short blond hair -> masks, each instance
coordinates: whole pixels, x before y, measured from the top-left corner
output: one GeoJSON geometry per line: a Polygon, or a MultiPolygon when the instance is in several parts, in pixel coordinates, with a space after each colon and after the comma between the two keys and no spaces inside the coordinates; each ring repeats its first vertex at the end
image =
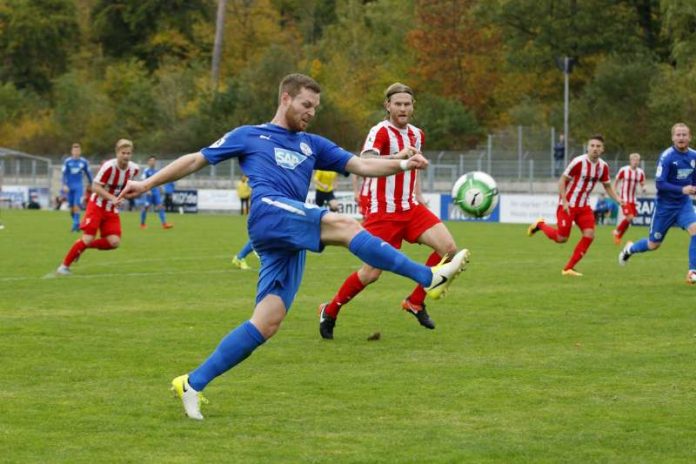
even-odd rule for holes
{"type": "Polygon", "coordinates": [[[675,131],[678,127],[682,127],[686,128],[690,135],[690,129],[685,123],[679,122],[672,126],[671,133],[673,136],[675,132],[675,131]]]}
{"type": "Polygon", "coordinates": [[[122,138],[117,141],[115,146],[115,150],[118,151],[122,148],[127,147],[133,148],[134,145],[132,141],[128,139],[122,138]]]}
{"type": "Polygon", "coordinates": [[[641,157],[639,153],[632,153],[629,155],[629,159],[640,159],[640,157],[641,157]]]}

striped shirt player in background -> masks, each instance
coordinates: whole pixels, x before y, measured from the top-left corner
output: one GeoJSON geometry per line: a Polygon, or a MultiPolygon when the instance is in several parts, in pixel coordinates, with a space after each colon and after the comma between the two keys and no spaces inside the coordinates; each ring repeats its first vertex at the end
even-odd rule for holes
{"type": "Polygon", "coordinates": [[[613,232],[614,244],[620,245],[623,236],[630,225],[633,218],[637,215],[636,204],[636,190],[639,183],[643,194],[645,194],[645,173],[639,166],[641,157],[638,153],[634,153],[629,156],[629,165],[622,167],[617,174],[615,178],[614,188],[619,194],[624,203],[622,210],[624,217],[622,221],[613,232]],[[619,191],[619,183],[621,183],[621,187],[619,191]]]}
{"type": "Polygon", "coordinates": [[[601,182],[606,192],[614,201],[623,206],[623,202],[617,195],[611,185],[608,164],[599,157],[604,152],[604,138],[600,135],[594,135],[588,140],[587,153],[574,158],[566,168],[559,181],[559,205],[557,209],[557,229],[547,225],[542,217],[529,226],[527,233],[530,237],[540,230],[550,239],[558,243],[565,243],[569,238],[573,222],[577,224],[582,232],[582,237],[576,246],[570,259],[560,273],[565,276],[583,276],[574,269],[588,250],[595,236],[595,221],[592,209],[587,202],[597,182],[601,182]]]}
{"type": "Polygon", "coordinates": [[[623,266],[633,254],[656,250],[660,247],[671,226],[677,225],[688,232],[690,236],[690,243],[688,251],[689,268],[686,278],[688,284],[696,284],[696,213],[694,209],[691,196],[696,194],[696,150],[689,147],[691,136],[689,127],[683,123],[677,123],[672,128],[671,132],[673,145],[662,153],[658,161],[655,179],[657,194],[655,206],[648,237],[633,243],[629,241],[619,255],[619,264],[623,266]]]}
{"type": "Polygon", "coordinates": [[[62,175],[63,191],[69,204],[72,220],[72,232],[79,232],[80,213],[83,195],[83,173],[87,178],[89,185],[93,180],[89,168],[89,163],[85,159],[81,157],[81,145],[78,143],[73,143],[71,147],[71,156],[65,160],[62,169],[62,175]]]}
{"type": "MultiPolygon", "coordinates": [[[[434,250],[425,263],[428,266],[435,266],[445,257],[452,257],[458,251],[454,239],[443,223],[425,205],[416,171],[408,171],[381,178],[364,178],[362,187],[364,216],[363,228],[399,250],[403,241],[427,245],[434,250]]],[[[406,147],[413,147],[420,153],[425,139],[423,131],[409,123],[414,110],[414,98],[412,88],[400,83],[395,83],[386,88],[384,104],[388,118],[371,128],[360,157],[385,159],[393,158],[406,147]]],[[[363,290],[368,285],[376,281],[381,274],[381,270],[364,263],[361,268],[347,278],[331,301],[320,305],[320,335],[325,339],[333,339],[333,332],[340,309],[363,290]]],[[[424,301],[426,293],[420,284],[402,302],[402,309],[414,315],[421,325],[433,330],[436,326],[427,313],[424,301]]]]}
{"type": "MultiPolygon", "coordinates": [[[[140,226],[141,230],[147,228],[146,222],[147,212],[150,207],[157,212],[162,226],[165,229],[169,229],[174,228],[172,224],[167,223],[164,207],[159,186],[146,193],[145,198],[145,203],[142,207],[141,211],[140,226]]],[[[157,172],[156,165],[157,160],[155,156],[150,156],[147,161],[148,167],[142,172],[142,180],[149,178],[157,172]]]]}
{"type": "Polygon", "coordinates": [[[95,177],[92,186],[92,193],[89,199],[85,215],[80,226],[83,236],[74,243],[55,273],[62,275],[71,275],[70,265],[77,260],[86,248],[95,248],[99,250],[111,250],[119,247],[121,235],[121,226],[118,208],[114,205],[120,192],[129,179],[133,179],[138,175],[139,169],[138,165],[130,161],[133,150],[133,143],[126,139],[119,139],[116,144],[115,149],[116,157],[104,163],[95,177]],[[100,238],[94,239],[99,231],[100,238]]]}

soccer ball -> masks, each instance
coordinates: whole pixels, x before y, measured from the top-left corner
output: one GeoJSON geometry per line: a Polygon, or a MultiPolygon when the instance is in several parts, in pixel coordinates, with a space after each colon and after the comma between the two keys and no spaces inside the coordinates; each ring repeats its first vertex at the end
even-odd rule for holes
{"type": "Polygon", "coordinates": [[[498,190],[495,180],[489,175],[480,171],[475,171],[464,174],[456,181],[452,189],[452,201],[468,216],[478,218],[484,217],[488,215],[494,210],[498,203],[498,190]]]}
{"type": "Polygon", "coordinates": [[[687,274],[687,283],[691,285],[692,285],[696,284],[696,271],[693,270],[689,270],[687,274]]]}

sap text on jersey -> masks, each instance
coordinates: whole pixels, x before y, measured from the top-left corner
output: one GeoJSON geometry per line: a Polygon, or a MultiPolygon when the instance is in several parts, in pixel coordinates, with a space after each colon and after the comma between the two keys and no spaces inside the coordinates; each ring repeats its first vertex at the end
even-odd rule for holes
{"type": "Polygon", "coordinates": [[[275,158],[277,165],[286,169],[294,170],[296,167],[307,159],[307,157],[297,152],[275,147],[275,158]]]}

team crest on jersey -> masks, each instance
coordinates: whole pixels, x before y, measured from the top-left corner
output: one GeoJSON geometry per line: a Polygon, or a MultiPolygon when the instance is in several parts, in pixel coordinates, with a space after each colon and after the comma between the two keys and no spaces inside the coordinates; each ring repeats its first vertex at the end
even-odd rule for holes
{"type": "Polygon", "coordinates": [[[312,150],[310,146],[304,142],[300,143],[300,148],[303,154],[307,156],[311,156],[313,154],[312,150]]]}
{"type": "Polygon", "coordinates": [[[660,240],[662,238],[662,234],[658,232],[657,231],[654,235],[654,236],[656,240],[660,240]]]}
{"type": "MultiPolygon", "coordinates": [[[[282,167],[288,169],[294,170],[297,166],[308,158],[297,152],[276,147],[275,149],[275,158],[277,165],[282,167]]],[[[311,148],[310,151],[311,154],[311,148]]]]}

